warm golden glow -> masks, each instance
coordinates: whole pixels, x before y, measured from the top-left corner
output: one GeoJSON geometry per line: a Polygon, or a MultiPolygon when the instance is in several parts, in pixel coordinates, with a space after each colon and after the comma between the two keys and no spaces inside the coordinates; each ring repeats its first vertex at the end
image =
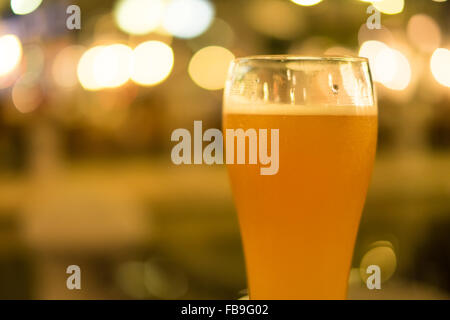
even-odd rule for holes
{"type": "Polygon", "coordinates": [[[22,46],[20,40],[14,35],[8,34],[10,35],[5,35],[0,37],[0,53],[1,57],[0,62],[0,77],[5,75],[9,73],[15,69],[20,62],[22,57],[22,46]]]}
{"type": "Polygon", "coordinates": [[[374,265],[378,266],[381,270],[381,282],[384,282],[391,278],[395,271],[397,267],[397,262],[396,255],[390,243],[386,241],[380,241],[373,244],[374,248],[370,249],[363,257],[360,264],[360,276],[365,283],[370,274],[367,274],[367,269],[370,265],[374,265]]]}
{"type": "Polygon", "coordinates": [[[40,87],[35,78],[31,75],[24,75],[15,83],[12,92],[12,100],[15,107],[22,113],[27,113],[31,112],[37,108],[41,104],[43,97],[40,87]]]}
{"type": "Polygon", "coordinates": [[[317,4],[321,2],[323,0],[290,0],[293,2],[299,5],[306,6],[312,6],[317,4]]]}
{"type": "Polygon", "coordinates": [[[117,24],[122,31],[130,34],[141,35],[149,33],[157,29],[160,24],[161,23],[164,11],[164,2],[161,0],[120,0],[116,5],[114,9],[114,17],[117,24]]]}
{"type": "Polygon", "coordinates": [[[223,88],[225,83],[229,66],[234,57],[234,56],[230,51],[225,48],[216,46],[209,46],[211,47],[206,47],[198,51],[192,58],[189,64],[189,74],[192,80],[199,86],[208,90],[218,90],[223,88]]]}
{"type": "Polygon", "coordinates": [[[192,38],[198,36],[207,30],[213,20],[215,11],[213,5],[207,0],[172,0],[168,5],[164,17],[164,21],[163,25],[165,29],[175,37],[184,38],[192,38]]]}
{"type": "Polygon", "coordinates": [[[368,58],[374,81],[381,83],[386,87],[393,90],[403,90],[407,88],[412,78],[412,72],[410,64],[407,58],[399,51],[391,48],[382,42],[373,40],[362,43],[359,53],[360,56],[368,58]]]}
{"type": "Polygon", "coordinates": [[[391,52],[387,56],[391,60],[383,67],[379,67],[386,72],[387,67],[386,66],[390,65],[395,71],[391,78],[382,80],[382,84],[388,88],[394,90],[403,90],[407,88],[411,81],[412,77],[412,72],[411,67],[409,61],[400,51],[392,49],[388,49],[381,52],[381,56],[387,51],[391,52]]]}
{"type": "Polygon", "coordinates": [[[383,83],[387,83],[393,80],[394,77],[397,72],[396,55],[393,49],[388,48],[384,48],[379,52],[375,58],[374,67],[373,74],[374,72],[375,77],[379,82],[383,83]]]}
{"type": "Polygon", "coordinates": [[[82,55],[83,47],[73,45],[75,46],[69,46],[63,49],[58,53],[53,61],[52,68],[51,72],[55,83],[56,84],[64,88],[70,88],[75,86],[78,82],[77,75],[77,63],[82,55]]]}
{"type": "Polygon", "coordinates": [[[204,47],[213,45],[227,47],[232,46],[235,39],[234,31],[230,25],[225,21],[219,18],[215,18],[211,25],[205,33],[198,37],[194,39],[189,40],[188,43],[189,46],[194,52],[204,47]]]}
{"type": "Polygon", "coordinates": [[[128,46],[121,44],[114,44],[103,48],[96,56],[94,60],[94,77],[96,82],[103,88],[112,88],[121,86],[129,80],[132,66],[132,50],[128,46]]]}
{"type": "Polygon", "coordinates": [[[294,9],[287,1],[267,0],[248,0],[245,12],[249,23],[252,28],[261,33],[269,36],[281,39],[294,39],[304,28],[305,24],[302,13],[294,9]],[[274,14],[275,11],[278,14],[274,14]]]}
{"type": "Polygon", "coordinates": [[[366,24],[362,24],[358,32],[358,42],[360,45],[366,41],[374,40],[382,42],[387,44],[391,44],[395,42],[394,37],[392,33],[385,25],[381,25],[381,29],[369,29],[367,25],[366,24]]]}
{"type": "Polygon", "coordinates": [[[25,15],[30,13],[34,11],[39,7],[42,2],[42,0],[11,0],[11,8],[14,13],[18,15],[25,15]]]}
{"type": "Polygon", "coordinates": [[[412,16],[408,23],[407,29],[407,33],[408,37],[413,44],[421,50],[427,52],[432,52],[437,48],[438,48],[441,42],[441,31],[437,23],[430,16],[423,14],[417,14],[412,16]]]}
{"type": "Polygon", "coordinates": [[[397,14],[402,12],[404,8],[404,0],[382,0],[380,1],[372,1],[375,8],[381,12],[385,14],[397,14]]]}
{"type": "Polygon", "coordinates": [[[431,58],[430,65],[431,71],[433,75],[437,82],[446,87],[450,87],[450,50],[443,48],[437,48],[434,52],[431,58]]]}
{"type": "Polygon", "coordinates": [[[133,54],[133,64],[131,78],[133,81],[141,85],[148,86],[155,85],[165,80],[170,74],[172,70],[174,62],[174,55],[171,47],[164,43],[159,41],[149,41],[141,44],[134,49],[133,54]]]}
{"type": "Polygon", "coordinates": [[[102,88],[102,85],[95,80],[97,80],[94,74],[94,67],[96,58],[101,52],[104,48],[104,46],[99,46],[91,48],[84,53],[79,61],[77,71],[78,78],[80,83],[84,89],[89,90],[98,90],[102,88]]]}
{"type": "Polygon", "coordinates": [[[354,53],[351,49],[339,46],[333,46],[335,47],[331,47],[324,51],[324,55],[337,56],[344,56],[348,55],[349,56],[354,55],[354,53]]]}
{"type": "MultiPolygon", "coordinates": [[[[372,71],[373,74],[375,69],[375,61],[378,54],[384,49],[388,48],[388,46],[382,42],[380,41],[372,40],[368,40],[370,41],[365,41],[361,46],[359,52],[359,56],[367,58],[369,61],[370,67],[372,71]]],[[[375,81],[379,81],[374,73],[373,75],[375,81]]]]}
{"type": "Polygon", "coordinates": [[[156,84],[164,80],[170,73],[172,69],[174,60],[172,49],[165,43],[158,41],[150,41],[139,44],[134,50],[127,46],[122,44],[115,44],[107,46],[97,46],[90,49],[85,52],[79,61],[77,70],[78,78],[82,86],[88,90],[98,90],[106,88],[113,88],[118,87],[126,83],[130,78],[138,84],[147,86],[156,84]]]}

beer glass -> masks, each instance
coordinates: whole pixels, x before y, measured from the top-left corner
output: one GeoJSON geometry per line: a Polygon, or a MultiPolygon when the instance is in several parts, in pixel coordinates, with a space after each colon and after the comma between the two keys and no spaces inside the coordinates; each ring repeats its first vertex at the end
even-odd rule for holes
{"type": "MultiPolygon", "coordinates": [[[[279,56],[257,56],[236,59],[231,65],[224,93],[223,116],[223,130],[231,129],[256,130],[266,129],[269,136],[271,129],[278,129],[279,169],[275,174],[261,174],[262,163],[227,163],[235,204],[237,209],[245,257],[250,299],[346,299],[348,280],[357,232],[374,161],[377,137],[377,107],[368,62],[364,57],[304,57],[284,55],[279,56]]],[[[234,149],[236,155],[240,150],[249,153],[248,138],[243,150],[234,149]]],[[[226,137],[227,147],[230,138],[226,137]]]]}

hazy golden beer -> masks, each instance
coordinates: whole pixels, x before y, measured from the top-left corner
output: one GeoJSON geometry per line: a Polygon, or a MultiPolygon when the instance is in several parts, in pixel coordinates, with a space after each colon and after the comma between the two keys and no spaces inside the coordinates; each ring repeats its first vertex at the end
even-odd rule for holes
{"type": "Polygon", "coordinates": [[[238,213],[245,254],[250,294],[251,299],[345,299],[352,256],[360,218],[364,203],[374,160],[377,132],[377,110],[373,99],[366,100],[363,105],[334,105],[326,103],[317,105],[253,102],[231,97],[229,88],[224,101],[223,129],[279,129],[279,170],[277,175],[260,175],[260,165],[234,164],[228,166],[234,198],[238,213]]]}

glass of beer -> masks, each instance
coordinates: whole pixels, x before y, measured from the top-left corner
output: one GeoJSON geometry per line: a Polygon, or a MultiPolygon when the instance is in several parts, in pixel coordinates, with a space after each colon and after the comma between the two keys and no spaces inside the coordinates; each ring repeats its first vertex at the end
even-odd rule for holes
{"type": "MultiPolygon", "coordinates": [[[[236,59],[231,65],[224,93],[223,118],[223,127],[226,145],[239,138],[224,132],[242,129],[246,144],[233,143],[234,157],[240,152],[245,152],[245,163],[226,160],[235,203],[237,209],[245,256],[250,299],[346,299],[348,280],[356,236],[374,162],[377,138],[377,106],[368,61],[359,57],[305,57],[282,55],[277,56],[256,56],[236,59]],[[253,128],[257,133],[266,128],[268,135],[278,129],[278,169],[264,175],[260,169],[267,166],[264,161],[250,162],[250,132],[253,128]]],[[[267,137],[269,152],[274,141],[267,137]]]]}

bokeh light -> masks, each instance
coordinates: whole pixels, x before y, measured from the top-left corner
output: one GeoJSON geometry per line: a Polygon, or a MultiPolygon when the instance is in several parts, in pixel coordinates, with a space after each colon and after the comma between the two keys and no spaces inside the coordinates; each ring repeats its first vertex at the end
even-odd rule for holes
{"type": "Polygon", "coordinates": [[[96,90],[121,86],[129,80],[132,66],[132,50],[128,46],[121,44],[114,44],[107,46],[98,46],[86,51],[81,58],[78,65],[78,78],[83,87],[88,90],[96,90]]]}
{"type": "Polygon", "coordinates": [[[225,83],[229,66],[234,57],[234,56],[230,51],[225,48],[217,46],[210,46],[202,49],[195,53],[190,62],[188,71],[191,78],[196,84],[202,88],[209,90],[218,90],[223,88],[225,83]]]}
{"type": "Polygon", "coordinates": [[[439,82],[442,86],[450,87],[450,50],[443,48],[437,48],[434,52],[431,58],[430,63],[431,72],[438,83],[439,82]]]}
{"type": "Polygon", "coordinates": [[[11,8],[13,12],[17,15],[25,15],[30,13],[34,11],[39,7],[42,2],[42,0],[11,0],[11,8]]]}
{"type": "Polygon", "coordinates": [[[84,47],[76,45],[72,45],[64,48],[57,54],[53,61],[51,71],[54,82],[59,86],[65,88],[72,88],[76,86],[78,80],[77,77],[77,63],[82,55],[84,47]]]}
{"type": "Polygon", "coordinates": [[[376,81],[382,84],[386,87],[393,90],[403,90],[407,88],[412,78],[412,72],[410,64],[407,58],[399,51],[391,48],[382,42],[374,40],[369,40],[371,41],[364,42],[361,47],[359,53],[360,56],[368,58],[374,81],[376,81]]]}
{"type": "Polygon", "coordinates": [[[373,4],[376,9],[385,14],[397,14],[402,12],[404,8],[404,0],[381,0],[379,1],[372,1],[373,4]]]}
{"type": "Polygon", "coordinates": [[[94,74],[94,67],[96,60],[96,58],[100,53],[103,50],[104,46],[97,46],[87,50],[85,53],[84,53],[79,61],[77,69],[77,73],[79,81],[83,88],[87,90],[98,90],[102,88],[101,84],[98,83],[94,74]]]}
{"type": "MultiPolygon", "coordinates": [[[[388,46],[384,43],[380,41],[374,40],[370,40],[362,43],[362,44],[359,51],[359,56],[367,58],[369,61],[370,67],[373,74],[375,67],[375,60],[377,56],[383,49],[388,48],[388,46]]],[[[377,81],[377,80],[374,76],[374,80],[377,81]]]]}
{"type": "Polygon", "coordinates": [[[423,51],[427,52],[431,52],[440,46],[441,39],[441,32],[439,27],[437,23],[430,16],[423,14],[416,14],[410,18],[407,28],[407,33],[408,37],[413,44],[418,48],[423,51]]]}
{"type": "Polygon", "coordinates": [[[385,282],[390,279],[395,272],[397,267],[397,259],[393,247],[391,243],[387,241],[377,241],[371,245],[372,249],[368,250],[361,260],[360,265],[360,274],[363,281],[365,282],[370,275],[366,273],[367,269],[370,265],[376,265],[380,267],[381,273],[381,282],[385,282]]]}
{"type": "Polygon", "coordinates": [[[373,73],[378,82],[385,83],[392,81],[397,71],[396,54],[392,49],[388,48],[384,48],[375,57],[373,73]]]}
{"type": "Polygon", "coordinates": [[[175,37],[184,38],[193,38],[198,36],[207,30],[213,20],[215,12],[214,6],[208,0],[173,0],[168,4],[164,18],[163,25],[165,29],[175,37]]]}
{"type": "Polygon", "coordinates": [[[312,6],[317,4],[323,1],[321,0],[290,0],[294,3],[295,3],[299,5],[306,6],[312,6]]]}
{"type": "Polygon", "coordinates": [[[133,81],[141,85],[148,86],[155,85],[163,81],[168,77],[172,70],[174,62],[174,55],[171,47],[164,43],[159,41],[149,41],[141,44],[136,47],[133,52],[133,64],[131,78],[133,81]]]}
{"type": "Polygon", "coordinates": [[[162,20],[164,9],[164,2],[161,0],[120,0],[116,5],[114,9],[114,17],[117,24],[122,31],[130,34],[141,35],[149,33],[158,28],[162,20]]]}
{"type": "Polygon", "coordinates": [[[103,48],[96,56],[94,62],[94,74],[95,80],[102,88],[112,88],[121,86],[129,80],[132,66],[132,49],[125,45],[121,44],[114,44],[103,48]]]}
{"type": "Polygon", "coordinates": [[[22,46],[20,41],[15,35],[9,34],[0,37],[0,52],[1,56],[0,63],[0,76],[4,76],[14,70],[20,62],[22,57],[22,46]]]}
{"type": "MultiPolygon", "coordinates": [[[[412,72],[409,60],[406,57],[406,56],[399,51],[394,49],[384,49],[380,54],[378,58],[383,56],[389,59],[388,61],[384,61],[383,58],[376,60],[376,64],[380,63],[379,70],[384,70],[384,72],[389,73],[386,71],[387,67],[385,66],[391,66],[395,71],[391,77],[382,80],[382,84],[388,88],[392,90],[403,90],[407,88],[411,81],[412,77],[412,72]],[[386,55],[385,52],[390,52],[386,55]]],[[[380,74],[380,71],[377,72],[380,74]]]]}
{"type": "Polygon", "coordinates": [[[139,45],[133,50],[129,47],[123,44],[114,44],[106,46],[96,46],[86,51],[82,56],[78,64],[77,73],[79,81],[85,90],[96,90],[119,87],[127,82],[130,78],[135,82],[141,85],[148,86],[157,84],[163,81],[170,73],[173,67],[174,59],[173,52],[170,46],[160,41],[147,41],[139,45]]]}
{"type": "Polygon", "coordinates": [[[35,77],[31,75],[24,75],[15,83],[12,92],[12,100],[15,107],[22,113],[28,113],[34,110],[42,103],[43,97],[42,91],[35,77]]]}

